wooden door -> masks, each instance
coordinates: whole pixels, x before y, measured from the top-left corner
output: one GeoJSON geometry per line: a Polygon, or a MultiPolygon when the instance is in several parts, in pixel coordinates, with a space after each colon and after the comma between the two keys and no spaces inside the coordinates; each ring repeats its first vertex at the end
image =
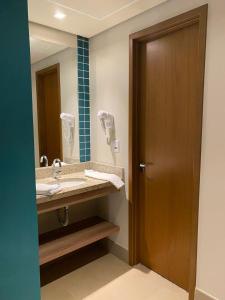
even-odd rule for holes
{"type": "Polygon", "coordinates": [[[61,122],[60,118],[61,108],[60,83],[60,68],[58,64],[36,72],[37,88],[37,96],[38,118],[39,140],[39,155],[47,155],[50,165],[56,157],[62,159],[62,141],[61,122]]]}
{"type": "Polygon", "coordinates": [[[144,164],[137,172],[137,180],[138,184],[136,210],[138,216],[136,221],[138,261],[188,291],[192,288],[193,265],[196,259],[197,218],[201,143],[203,86],[204,70],[204,53],[201,42],[205,40],[200,39],[201,26],[199,22],[184,22],[182,27],[182,20],[187,20],[187,14],[176,18],[175,28],[173,19],[158,25],[150,29],[151,33],[143,39],[139,33],[138,38],[140,42],[134,46],[137,50],[135,58],[136,64],[136,75],[137,85],[134,93],[139,96],[136,104],[137,140],[137,150],[136,163],[144,164]],[[159,33],[163,26],[167,28],[163,33],[159,33]]]}

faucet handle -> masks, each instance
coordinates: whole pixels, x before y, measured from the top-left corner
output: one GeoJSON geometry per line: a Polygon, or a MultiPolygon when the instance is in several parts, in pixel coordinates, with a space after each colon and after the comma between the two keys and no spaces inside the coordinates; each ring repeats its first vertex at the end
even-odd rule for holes
{"type": "Polygon", "coordinates": [[[48,159],[46,155],[44,153],[40,158],[40,163],[43,164],[44,162],[44,166],[47,167],[48,167],[48,159]]]}
{"type": "Polygon", "coordinates": [[[59,158],[55,158],[57,159],[54,159],[53,164],[54,167],[59,167],[61,168],[62,167],[62,163],[60,159],[59,158]],[[57,165],[58,163],[58,166],[57,165]]]}
{"type": "Polygon", "coordinates": [[[52,167],[53,169],[53,176],[56,180],[59,176],[59,175],[62,171],[62,165],[61,160],[57,158],[58,159],[54,159],[52,167]]]}

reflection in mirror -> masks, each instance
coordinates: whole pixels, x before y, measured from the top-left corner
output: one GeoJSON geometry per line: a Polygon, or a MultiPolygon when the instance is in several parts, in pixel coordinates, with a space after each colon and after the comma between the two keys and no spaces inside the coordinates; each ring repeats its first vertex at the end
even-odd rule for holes
{"type": "Polygon", "coordinates": [[[77,93],[76,60],[75,37],[74,37],[74,47],[68,46],[72,43],[64,43],[38,36],[32,35],[32,30],[30,30],[31,65],[32,81],[33,113],[35,151],[35,157],[36,167],[41,166],[51,165],[55,158],[59,158],[66,163],[73,163],[79,161],[79,122],[77,93]]]}

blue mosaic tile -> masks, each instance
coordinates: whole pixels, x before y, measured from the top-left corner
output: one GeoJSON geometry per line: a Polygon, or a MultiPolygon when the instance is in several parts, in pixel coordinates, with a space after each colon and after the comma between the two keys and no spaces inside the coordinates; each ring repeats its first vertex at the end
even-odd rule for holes
{"type": "Polygon", "coordinates": [[[77,46],[80,47],[84,47],[84,43],[82,39],[79,38],[81,37],[78,37],[77,42],[77,46]]]}
{"type": "Polygon", "coordinates": [[[90,128],[86,128],[86,126],[84,130],[86,136],[89,135],[90,135],[90,128]]]}
{"type": "Polygon", "coordinates": [[[90,136],[86,135],[85,138],[85,142],[86,144],[90,143],[90,136]]]}
{"type": "Polygon", "coordinates": [[[84,48],[78,47],[78,55],[85,55],[84,48]]]}
{"type": "Polygon", "coordinates": [[[82,52],[84,56],[89,56],[89,50],[84,48],[85,49],[81,49],[84,51],[82,52]]]}
{"type": "Polygon", "coordinates": [[[83,92],[79,92],[79,98],[80,102],[81,100],[85,100],[85,93],[83,92]]]}
{"type": "Polygon", "coordinates": [[[84,71],[79,69],[78,70],[78,78],[84,78],[84,71]]]}
{"type": "MultiPolygon", "coordinates": [[[[80,136],[80,145],[86,144],[85,143],[85,136],[80,136]]],[[[87,142],[87,144],[88,144],[88,143],[87,142]]]]}
{"type": "Polygon", "coordinates": [[[80,93],[84,93],[85,91],[85,87],[81,85],[80,88],[80,93]]]}
{"type": "Polygon", "coordinates": [[[87,79],[88,78],[83,78],[84,85],[87,86],[89,85],[89,78],[87,79]]]}
{"type": "Polygon", "coordinates": [[[89,64],[89,57],[87,56],[83,56],[82,59],[83,59],[83,63],[88,64],[89,64]]]}
{"type": "Polygon", "coordinates": [[[83,86],[84,84],[84,78],[82,77],[78,77],[78,93],[79,91],[79,86],[83,86]]]}
{"type": "MultiPolygon", "coordinates": [[[[85,100],[79,100],[79,106],[81,107],[85,107],[85,100]]],[[[85,111],[84,112],[85,114],[85,111]]]]}
{"type": "Polygon", "coordinates": [[[85,114],[90,115],[90,111],[89,107],[86,107],[85,110],[85,114]]]}
{"type": "Polygon", "coordinates": [[[89,157],[90,157],[90,149],[86,149],[85,155],[89,157]]]}
{"type": "Polygon", "coordinates": [[[89,65],[87,64],[85,64],[83,65],[84,71],[89,72],[89,65]]]}
{"type": "Polygon", "coordinates": [[[83,89],[84,87],[84,92],[89,94],[89,86],[84,86],[83,89]]]}
{"type": "Polygon", "coordinates": [[[79,135],[85,135],[85,129],[83,128],[79,128],[79,135]]]}
{"type": "Polygon", "coordinates": [[[85,69],[83,72],[84,78],[89,79],[89,71],[85,71],[85,69]]]}
{"type": "Polygon", "coordinates": [[[85,117],[85,122],[88,128],[89,126],[90,128],[90,117],[85,117]],[[88,119],[89,119],[89,120],[88,121],[88,119]]]}
{"type": "Polygon", "coordinates": [[[79,118],[79,122],[81,122],[85,121],[85,116],[84,115],[80,115],[79,118]]]}
{"type": "Polygon", "coordinates": [[[85,149],[80,149],[80,156],[85,156],[85,149]]]}
{"type": "Polygon", "coordinates": [[[89,83],[89,41],[86,37],[77,36],[77,64],[78,86],[78,92],[79,114],[79,129],[80,151],[80,161],[83,162],[91,160],[90,129],[90,106],[89,83]]]}
{"type": "Polygon", "coordinates": [[[90,115],[86,115],[85,117],[85,121],[88,122],[90,122],[90,115]]]}
{"type": "Polygon", "coordinates": [[[85,108],[83,107],[79,107],[79,115],[86,113],[85,112],[85,108]]]}
{"type": "Polygon", "coordinates": [[[85,150],[86,148],[86,143],[84,142],[80,144],[80,150],[85,150]]]}

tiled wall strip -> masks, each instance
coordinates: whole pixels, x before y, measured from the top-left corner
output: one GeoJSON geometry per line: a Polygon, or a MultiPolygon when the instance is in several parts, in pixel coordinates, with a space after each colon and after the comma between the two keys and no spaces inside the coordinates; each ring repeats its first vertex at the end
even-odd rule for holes
{"type": "Polygon", "coordinates": [[[77,71],[78,69],[78,90],[79,112],[79,129],[80,151],[80,162],[90,161],[91,157],[90,156],[90,106],[89,83],[89,39],[79,36],[77,38],[77,58],[78,66],[77,71]]]}

